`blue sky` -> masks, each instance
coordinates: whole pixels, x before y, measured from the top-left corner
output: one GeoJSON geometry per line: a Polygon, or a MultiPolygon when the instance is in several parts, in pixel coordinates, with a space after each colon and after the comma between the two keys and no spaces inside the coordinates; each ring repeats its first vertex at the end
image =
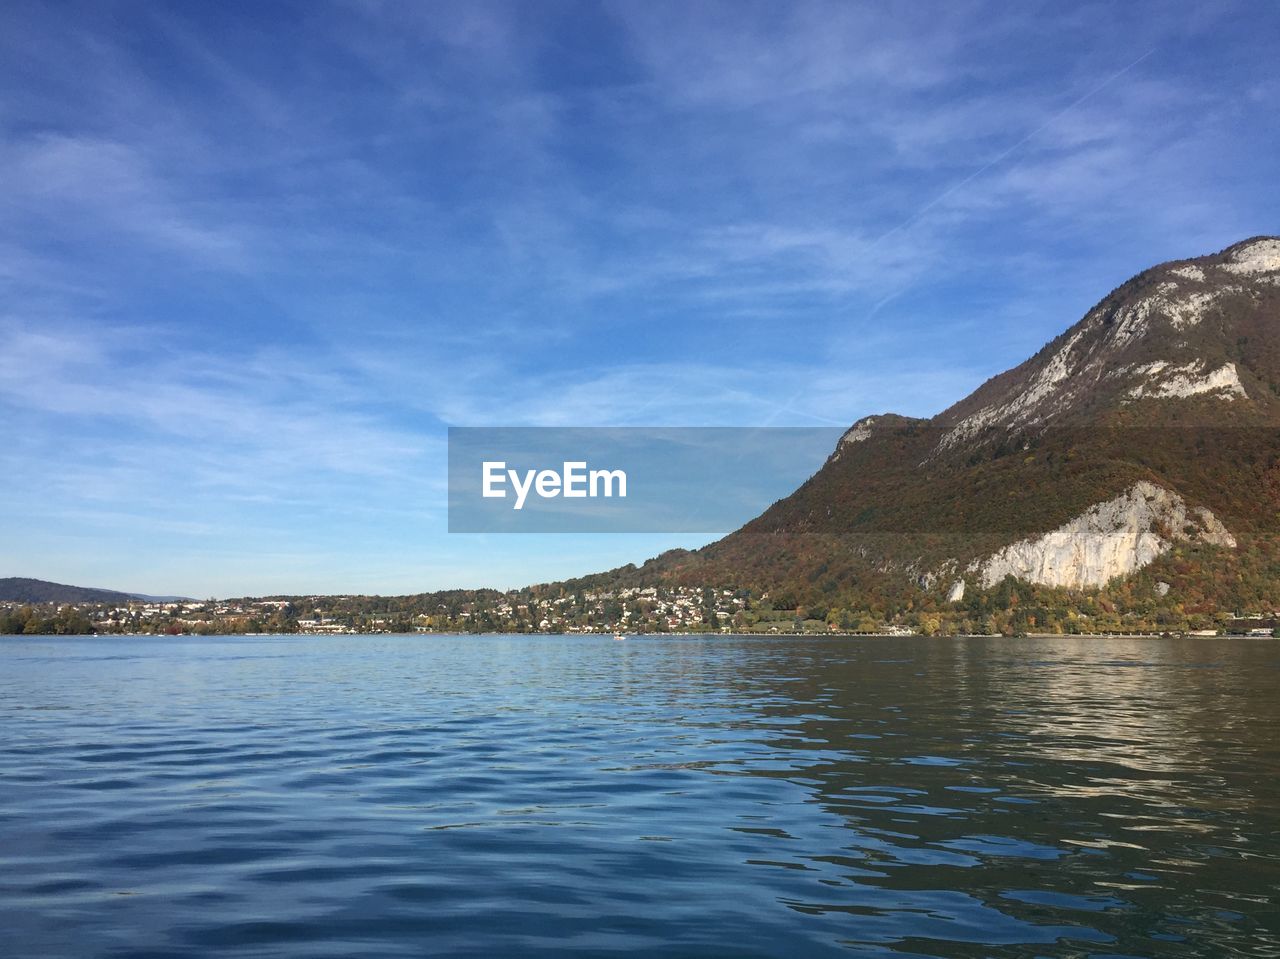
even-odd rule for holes
{"type": "Polygon", "coordinates": [[[1161,260],[1213,251],[1249,235],[1280,232],[1279,8],[1268,2],[1206,4],[428,3],[7,3],[0,13],[0,574],[195,596],[285,592],[408,592],[455,586],[511,586],[606,568],[707,537],[447,535],[444,447],[447,425],[843,425],[874,411],[931,415],[1036,350],[1132,273],[1161,260]]]}

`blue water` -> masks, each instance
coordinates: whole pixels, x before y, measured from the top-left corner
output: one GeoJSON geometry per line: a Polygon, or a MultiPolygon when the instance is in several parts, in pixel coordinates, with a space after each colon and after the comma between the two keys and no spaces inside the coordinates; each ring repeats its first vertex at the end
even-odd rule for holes
{"type": "Polygon", "coordinates": [[[355,637],[0,639],[0,956],[669,956],[1280,956],[1280,643],[1202,640],[957,640],[817,638],[355,637]]]}

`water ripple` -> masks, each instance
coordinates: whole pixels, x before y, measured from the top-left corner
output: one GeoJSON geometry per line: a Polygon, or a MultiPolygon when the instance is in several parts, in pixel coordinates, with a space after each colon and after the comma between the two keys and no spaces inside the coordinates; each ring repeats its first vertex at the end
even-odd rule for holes
{"type": "Polygon", "coordinates": [[[0,953],[14,957],[654,955],[689,956],[1267,956],[1280,954],[1280,745],[1274,737],[1280,645],[1187,641],[655,638],[621,644],[583,637],[236,637],[224,639],[0,640],[0,953]]]}

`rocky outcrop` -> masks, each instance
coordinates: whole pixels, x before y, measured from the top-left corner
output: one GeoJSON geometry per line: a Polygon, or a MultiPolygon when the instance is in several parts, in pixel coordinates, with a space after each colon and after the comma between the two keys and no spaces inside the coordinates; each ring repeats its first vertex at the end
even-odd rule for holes
{"type": "Polygon", "coordinates": [[[1247,398],[1247,394],[1240,380],[1236,366],[1230,362],[1211,372],[1205,372],[1203,364],[1191,363],[1184,366],[1173,366],[1163,361],[1157,361],[1139,368],[1138,372],[1144,375],[1145,381],[1129,389],[1127,397],[1136,399],[1145,396],[1160,398],[1184,398],[1205,394],[1214,394],[1224,399],[1247,398]]]}
{"type": "Polygon", "coordinates": [[[1260,307],[1280,280],[1280,237],[1257,237],[1193,262],[1160,265],[1140,274],[1097,304],[1084,318],[1025,363],[989,381],[976,392],[932,421],[943,429],[938,445],[939,453],[957,449],[975,441],[1043,430],[1048,424],[1064,422],[1083,411],[1141,400],[1173,402],[1195,397],[1228,402],[1250,397],[1233,357],[1239,346],[1223,339],[1224,317],[1260,307]]]}
{"type": "Polygon", "coordinates": [[[1046,534],[1011,544],[973,567],[985,587],[993,586],[1008,576],[1040,584],[1075,588],[1104,585],[1113,578],[1136,572],[1170,549],[1176,541],[1194,540],[1234,548],[1235,539],[1208,509],[1189,507],[1179,495],[1143,480],[1113,499],[1098,504],[1062,526],[1046,534]]]}
{"type": "Polygon", "coordinates": [[[1227,261],[1222,267],[1229,272],[1243,275],[1280,272],[1280,239],[1273,237],[1260,237],[1237,245],[1228,251],[1227,261]]]}
{"type": "Polygon", "coordinates": [[[873,416],[868,416],[859,420],[847,431],[842,436],[839,442],[840,446],[864,441],[871,437],[873,427],[877,418],[873,416]]]}

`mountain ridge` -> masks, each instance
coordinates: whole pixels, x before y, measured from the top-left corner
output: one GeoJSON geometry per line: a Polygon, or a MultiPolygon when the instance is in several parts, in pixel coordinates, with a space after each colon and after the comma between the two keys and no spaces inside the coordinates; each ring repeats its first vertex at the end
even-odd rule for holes
{"type": "Polygon", "coordinates": [[[1201,608],[1280,604],[1280,247],[1280,236],[1255,236],[1211,254],[1157,264],[1120,285],[1023,363],[999,374],[933,417],[922,419],[887,413],[861,418],[846,431],[824,465],[799,488],[738,530],[698,551],[662,554],[622,580],[721,583],[783,593],[795,605],[898,608],[932,604],[948,610],[1000,588],[999,570],[1040,590],[1091,589],[1138,606],[1148,599],[1113,581],[1160,575],[1159,601],[1201,608]],[[1001,553],[1015,546],[1024,554],[1017,564],[1001,553]],[[1087,576],[1069,567],[1093,564],[1087,576]]]}
{"type": "Polygon", "coordinates": [[[73,603],[151,601],[168,601],[180,599],[184,597],[157,596],[66,584],[25,577],[0,577],[0,601],[23,603],[73,603]]]}

